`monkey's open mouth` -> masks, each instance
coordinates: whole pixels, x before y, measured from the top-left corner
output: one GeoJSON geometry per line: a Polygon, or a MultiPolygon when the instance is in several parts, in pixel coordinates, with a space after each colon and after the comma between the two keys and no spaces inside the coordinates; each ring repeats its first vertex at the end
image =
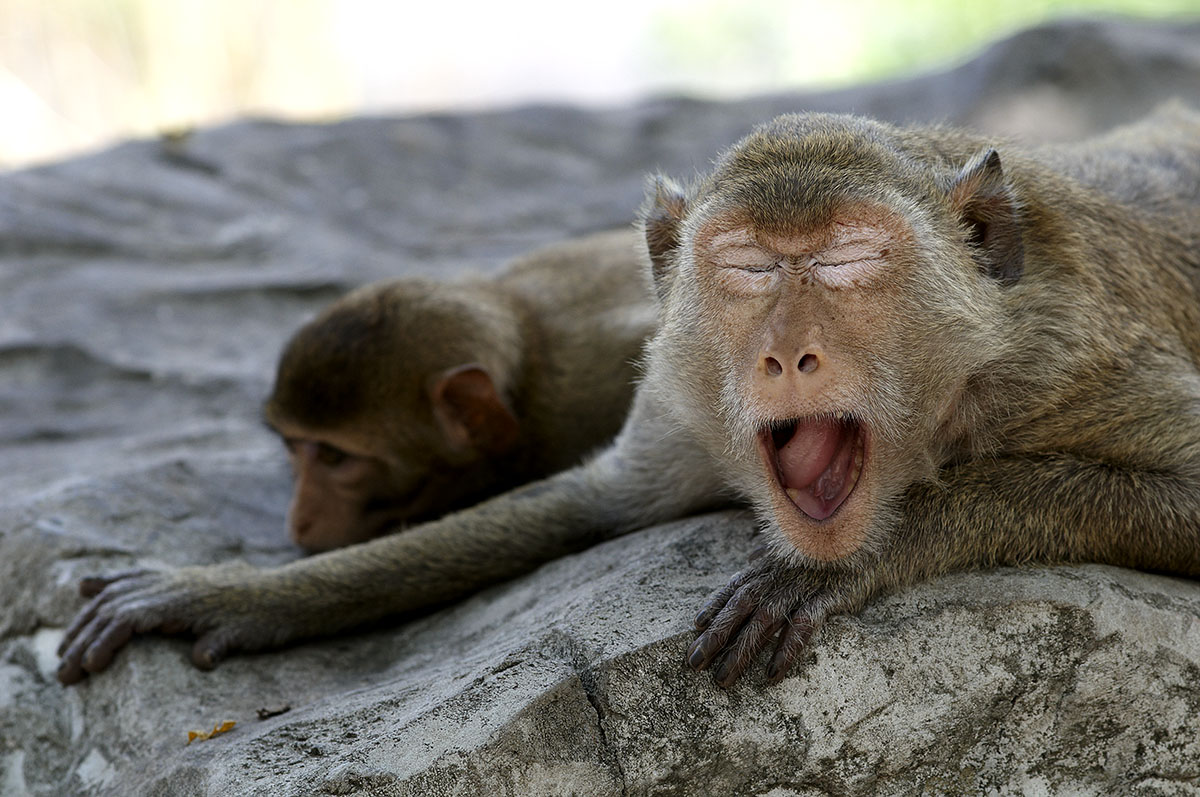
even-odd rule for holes
{"type": "Polygon", "coordinates": [[[768,467],[772,469],[781,488],[794,505],[810,518],[819,521],[827,519],[839,509],[853,491],[861,475],[866,452],[866,435],[861,423],[849,417],[812,417],[776,422],[759,431],[760,446],[768,467]]]}

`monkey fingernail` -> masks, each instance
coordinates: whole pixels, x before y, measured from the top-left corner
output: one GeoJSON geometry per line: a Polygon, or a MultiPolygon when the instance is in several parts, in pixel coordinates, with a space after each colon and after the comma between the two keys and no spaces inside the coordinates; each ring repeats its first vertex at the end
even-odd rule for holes
{"type": "Polygon", "coordinates": [[[768,682],[773,683],[780,681],[790,668],[791,661],[790,657],[782,651],[775,654],[769,664],[766,671],[766,675],[768,682]]]}
{"type": "Polygon", "coordinates": [[[718,685],[723,688],[727,688],[736,682],[737,678],[740,673],[737,664],[736,657],[731,654],[724,657],[713,672],[713,676],[718,685]]]}
{"type": "Polygon", "coordinates": [[[701,644],[702,638],[696,640],[690,647],[687,661],[689,666],[693,669],[698,671],[703,670],[707,663],[709,657],[705,653],[701,644]]]}
{"type": "Polygon", "coordinates": [[[220,652],[214,647],[198,647],[193,656],[193,662],[199,668],[205,670],[213,669],[220,660],[220,652]]]}
{"type": "Polygon", "coordinates": [[[97,577],[84,577],[79,584],[79,593],[84,597],[93,597],[101,591],[107,584],[107,580],[97,577]]]}
{"type": "Polygon", "coordinates": [[[77,666],[65,661],[60,663],[56,673],[58,679],[62,684],[67,685],[73,684],[81,678],[77,666]]]}

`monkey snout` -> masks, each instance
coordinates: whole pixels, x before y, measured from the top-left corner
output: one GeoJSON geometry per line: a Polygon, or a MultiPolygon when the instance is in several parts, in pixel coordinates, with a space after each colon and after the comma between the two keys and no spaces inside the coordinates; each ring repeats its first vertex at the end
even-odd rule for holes
{"type": "Polygon", "coordinates": [[[785,408],[794,408],[794,401],[814,401],[826,388],[836,369],[831,370],[823,355],[814,348],[798,351],[789,356],[769,348],[760,355],[753,381],[759,400],[781,411],[785,408]]]}
{"type": "MultiPolygon", "coordinates": [[[[785,369],[781,360],[772,354],[763,354],[759,367],[768,375],[774,377],[783,376],[785,369]]],[[[806,374],[811,373],[819,367],[821,359],[816,353],[808,352],[798,358],[795,367],[798,372],[806,374]]]]}

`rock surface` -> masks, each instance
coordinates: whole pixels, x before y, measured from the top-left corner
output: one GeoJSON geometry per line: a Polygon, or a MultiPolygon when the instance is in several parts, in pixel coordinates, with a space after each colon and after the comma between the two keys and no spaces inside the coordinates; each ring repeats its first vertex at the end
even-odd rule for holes
{"type": "Polygon", "coordinates": [[[765,687],[758,672],[727,692],[681,666],[694,610],[754,548],[753,522],[742,512],[717,513],[646,530],[567,558],[414,622],[230,661],[208,674],[189,666],[187,642],[151,636],[130,646],[107,672],[70,689],[55,683],[53,649],[78,605],[74,585],[80,575],[138,564],[179,565],[239,558],[269,566],[297,556],[281,531],[289,480],[279,451],[256,419],[277,352],[286,335],[318,307],[356,284],[401,273],[447,274],[495,268],[505,257],[571,235],[628,223],[648,169],[688,176],[758,121],[797,108],[851,110],[898,121],[941,119],[1034,140],[1071,138],[1131,119],[1173,95],[1200,106],[1200,24],[1067,23],[1025,32],[942,74],[830,93],[780,95],[727,103],[665,99],[601,113],[546,106],[479,114],[353,120],[321,127],[245,121],[172,143],[138,141],[86,158],[0,176],[0,795],[165,795],[960,794],[1200,794],[1200,584],[1100,566],[957,573],[829,623],[809,661],[777,687],[765,687]],[[225,735],[187,745],[187,733],[237,721],[225,735]],[[257,708],[292,708],[260,721],[257,708]]]}

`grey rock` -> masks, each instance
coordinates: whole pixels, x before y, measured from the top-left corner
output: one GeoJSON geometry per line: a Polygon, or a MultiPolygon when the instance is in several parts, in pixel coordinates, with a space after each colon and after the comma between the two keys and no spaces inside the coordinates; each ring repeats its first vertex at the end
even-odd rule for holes
{"type": "Polygon", "coordinates": [[[629,223],[649,169],[687,176],[759,121],[792,109],[852,110],[898,121],[941,119],[1032,140],[1071,138],[1127,121],[1173,95],[1200,106],[1200,24],[1072,22],[1026,31],[943,73],[836,92],[780,95],[719,103],[667,97],[601,113],[558,107],[305,125],[250,121],[195,133],[182,142],[134,141],[86,158],[0,175],[0,795],[163,795],[960,794],[1194,794],[1200,792],[1200,585],[1102,566],[1014,569],[952,575],[876,602],[859,615],[829,622],[808,660],[777,687],[764,686],[761,669],[728,692],[681,666],[694,612],[755,547],[754,523],[744,511],[717,513],[644,530],[573,556],[410,622],[229,661],[209,674],[191,668],[186,640],[148,636],[123,651],[110,670],[69,689],[56,683],[54,647],[78,605],[78,577],[138,565],[182,565],[238,558],[266,567],[297,557],[281,530],[289,480],[277,445],[257,419],[282,340],[308,315],[352,285],[401,273],[444,275],[495,268],[507,256],[571,235],[629,223]],[[231,732],[188,745],[187,733],[236,720],[231,732]],[[257,709],[284,706],[290,711],[259,721],[257,709]]]}

